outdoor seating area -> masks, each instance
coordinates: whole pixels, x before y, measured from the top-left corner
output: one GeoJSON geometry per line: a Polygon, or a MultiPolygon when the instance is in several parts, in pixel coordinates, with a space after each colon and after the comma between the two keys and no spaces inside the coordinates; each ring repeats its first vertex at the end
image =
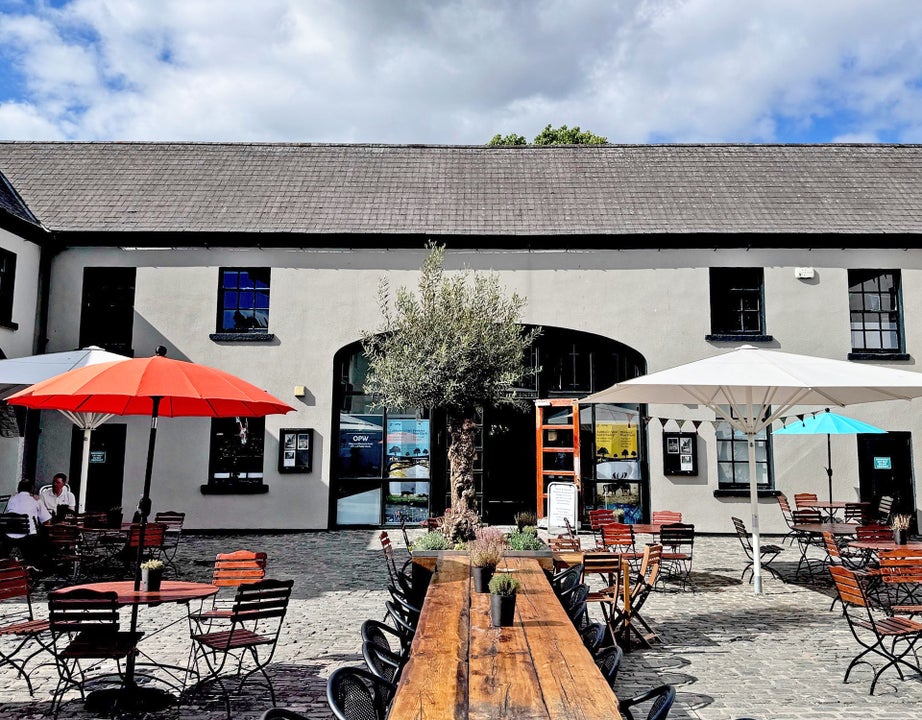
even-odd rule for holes
{"type": "MultiPolygon", "coordinates": [[[[740,575],[748,561],[734,535],[696,537],[691,577],[696,592],[658,584],[639,611],[658,637],[649,648],[636,646],[623,655],[614,674],[614,691],[619,701],[671,684],[677,694],[668,716],[671,720],[799,717],[821,708],[829,719],[862,717],[913,718],[922,699],[922,682],[907,671],[903,680],[892,667],[881,674],[872,696],[868,694],[874,675],[888,660],[875,657],[875,668],[857,664],[844,684],[845,669],[862,648],[856,644],[839,605],[830,613],[829,606],[835,591],[831,583],[810,583],[797,573],[797,551],[788,549],[772,562],[781,579],[766,575],[764,595],[756,595],[740,575]],[[783,712],[779,710],[777,694],[764,690],[768,687],[786,687],[783,712]]],[[[327,702],[327,679],[340,667],[366,668],[362,642],[385,633],[393,654],[406,656],[407,646],[392,622],[380,631],[386,603],[395,603],[387,588],[390,578],[377,530],[355,530],[271,535],[185,535],[176,560],[180,580],[217,589],[225,570],[217,572],[215,558],[233,548],[258,548],[266,557],[240,558],[254,577],[288,577],[294,581],[273,657],[264,667],[274,690],[278,707],[317,720],[333,717],[327,702]]],[[[228,717],[224,698],[228,697],[233,718],[258,718],[273,704],[268,686],[252,677],[238,690],[239,678],[225,678],[226,696],[216,682],[207,684],[178,706],[149,714],[151,718],[190,718],[209,720],[228,717]]],[[[138,648],[164,664],[186,667],[190,655],[189,611],[201,607],[198,599],[187,606],[177,601],[140,609],[138,648]],[[155,632],[175,622],[169,632],[155,632]]],[[[26,665],[31,688],[14,666],[0,664],[0,679],[6,689],[0,712],[4,718],[34,718],[48,714],[59,677],[47,651],[43,650],[26,665]]],[[[58,711],[58,718],[91,718],[78,692],[69,688],[58,711]]],[[[47,593],[40,583],[30,596],[35,623],[47,620],[47,593]]],[[[408,557],[399,532],[389,534],[398,572],[408,557]]],[[[25,598],[2,596],[0,612],[28,607],[25,598]]],[[[603,619],[600,606],[589,602],[590,625],[603,619]]],[[[0,650],[15,648],[14,639],[0,634],[0,650]]],[[[602,588],[607,579],[597,576],[588,578],[593,590],[602,588]]],[[[644,717],[650,702],[631,710],[634,717],[644,717]]],[[[614,651],[597,655],[597,661],[612,664],[614,651]]],[[[127,630],[128,606],[121,606],[122,630],[127,630]]],[[[204,611],[212,607],[212,594],[204,598],[204,611]]],[[[237,590],[230,586],[220,591],[233,598],[237,590]]],[[[228,629],[215,624],[207,633],[228,629]]],[[[583,629],[590,638],[598,628],[583,629]]],[[[18,657],[28,657],[30,644],[18,657]]],[[[411,538],[422,530],[409,529],[411,538]]]]}

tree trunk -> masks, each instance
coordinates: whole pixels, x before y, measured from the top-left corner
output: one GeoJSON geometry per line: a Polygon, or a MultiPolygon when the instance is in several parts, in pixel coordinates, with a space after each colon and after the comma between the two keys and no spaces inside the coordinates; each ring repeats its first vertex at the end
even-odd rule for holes
{"type": "Polygon", "coordinates": [[[475,498],[474,476],[473,469],[476,452],[475,436],[476,422],[469,417],[459,417],[451,415],[448,422],[451,441],[448,451],[450,467],[451,507],[446,513],[443,531],[447,538],[454,542],[466,541],[474,537],[474,531],[479,523],[479,518],[473,509],[475,498]]]}

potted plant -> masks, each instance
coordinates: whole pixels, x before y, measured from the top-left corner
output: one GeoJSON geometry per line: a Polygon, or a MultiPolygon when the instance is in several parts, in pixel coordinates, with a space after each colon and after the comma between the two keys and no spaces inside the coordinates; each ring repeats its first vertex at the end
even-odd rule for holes
{"type": "Polygon", "coordinates": [[[467,547],[470,558],[472,578],[475,592],[483,593],[488,592],[489,583],[497,566],[502,559],[503,549],[501,545],[491,538],[482,537],[468,542],[467,547]]]}
{"type": "Polygon", "coordinates": [[[491,620],[491,625],[501,627],[510,626],[514,623],[516,594],[520,587],[519,581],[509,573],[500,573],[494,575],[489,583],[491,620]]]}
{"type": "Polygon", "coordinates": [[[910,515],[898,515],[893,516],[892,526],[894,541],[897,545],[907,545],[910,522],[910,515]]]}
{"type": "Polygon", "coordinates": [[[162,561],[155,559],[151,559],[142,563],[141,568],[141,583],[140,590],[143,592],[152,592],[160,590],[163,575],[164,565],[162,561]]]}
{"type": "Polygon", "coordinates": [[[527,511],[516,512],[513,518],[515,523],[520,533],[527,526],[537,526],[537,518],[536,513],[527,511]]]}

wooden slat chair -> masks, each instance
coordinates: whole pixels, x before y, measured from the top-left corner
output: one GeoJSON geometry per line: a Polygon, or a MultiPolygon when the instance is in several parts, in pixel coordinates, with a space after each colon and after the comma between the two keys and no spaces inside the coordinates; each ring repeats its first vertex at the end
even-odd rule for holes
{"type": "Polygon", "coordinates": [[[682,513],[680,512],[664,510],[653,511],[651,518],[652,525],[664,525],[669,524],[682,523],[682,513]]]}
{"type": "Polygon", "coordinates": [[[237,693],[249,677],[258,672],[264,677],[269,689],[272,706],[276,704],[275,690],[265,668],[271,662],[289,603],[293,581],[264,579],[257,583],[239,585],[229,619],[230,629],[192,635],[193,649],[189,670],[201,679],[195,689],[212,680],[217,682],[223,694],[228,719],[231,718],[230,698],[222,676],[229,661],[238,675],[242,672],[244,662],[248,657],[254,666],[242,675],[237,685],[237,693]],[[202,660],[207,666],[207,673],[203,675],[200,670],[202,660]]]}
{"type": "Polygon", "coordinates": [[[794,523],[792,509],[787,498],[783,493],[778,493],[777,500],[785,522],[789,529],[789,531],[782,540],[782,545],[786,540],[790,546],[796,541],[798,533],[793,527],[794,523]]]}
{"type": "Polygon", "coordinates": [[[691,574],[695,533],[695,525],[678,522],[661,525],[659,542],[663,547],[662,563],[660,575],[664,582],[674,580],[681,584],[683,590],[690,587],[694,593],[694,587],[691,581],[691,574]]]}
{"type": "Polygon", "coordinates": [[[623,553],[636,553],[634,532],[632,525],[621,523],[609,523],[600,526],[601,544],[602,548],[608,552],[623,553]]]}
{"type": "MultiPolygon", "coordinates": [[[[826,560],[818,560],[809,556],[810,549],[817,549],[826,550],[819,535],[807,532],[797,532],[796,537],[800,551],[800,556],[795,577],[800,575],[802,568],[806,569],[810,582],[814,581],[817,576],[814,572],[814,565],[818,565],[817,571],[821,570],[826,560]]],[[[818,524],[824,521],[822,513],[815,508],[793,510],[792,516],[795,525],[804,524],[818,524]]]]}
{"type": "Polygon", "coordinates": [[[18,534],[28,536],[31,528],[31,521],[28,515],[17,513],[2,513],[0,516],[0,551],[4,557],[18,559],[22,559],[22,553],[19,549],[19,540],[13,538],[9,538],[7,534],[18,534]]]}
{"type": "Polygon", "coordinates": [[[846,503],[843,512],[843,518],[844,522],[849,523],[863,524],[865,521],[865,507],[860,503],[846,503]]]}
{"type": "Polygon", "coordinates": [[[863,663],[873,666],[867,657],[871,655],[877,655],[886,660],[885,664],[874,672],[869,694],[873,695],[877,683],[883,672],[893,666],[903,678],[901,665],[910,670],[913,675],[920,673],[920,668],[906,659],[910,652],[915,660],[915,647],[922,635],[922,623],[902,616],[884,617],[877,615],[873,610],[860,575],[855,571],[839,566],[829,568],[844,610],[844,615],[854,638],[863,649],[849,664],[843,682],[847,682],[851,671],[857,665],[863,663]],[[900,642],[905,643],[901,651],[897,653],[897,646],[900,642]]]}
{"type": "Polygon", "coordinates": [[[166,525],[166,530],[160,552],[160,559],[175,572],[178,572],[175,561],[182,534],[183,525],[185,517],[185,513],[174,511],[163,511],[155,514],[154,522],[166,525]]]}
{"type": "MultiPolygon", "coordinates": [[[[867,569],[867,560],[864,552],[852,549],[847,546],[840,546],[834,534],[829,531],[822,533],[824,546],[827,550],[829,567],[840,566],[853,570],[861,570],[867,573],[875,573],[875,569],[867,569]]],[[[840,600],[837,594],[833,599],[830,606],[830,612],[840,600]]]]}
{"type": "Polygon", "coordinates": [[[588,511],[590,527],[597,547],[601,547],[601,526],[617,522],[614,510],[608,509],[594,509],[588,511]]]}
{"type": "Polygon", "coordinates": [[[26,667],[30,660],[43,652],[52,652],[52,644],[48,619],[35,619],[31,601],[28,572],[22,564],[14,560],[0,560],[0,637],[4,642],[10,638],[14,646],[0,645],[0,667],[10,664],[26,682],[30,696],[34,696],[33,687],[26,667]],[[25,657],[20,659],[16,656],[27,649],[32,651],[25,657]]]}
{"type": "Polygon", "coordinates": [[[625,562],[618,553],[602,552],[586,552],[583,556],[583,578],[588,584],[594,575],[601,579],[601,587],[590,592],[586,599],[586,603],[599,603],[610,643],[615,643],[617,629],[613,621],[617,615],[617,603],[621,588],[622,564],[625,562]]]}
{"type": "Polygon", "coordinates": [[[73,582],[78,577],[84,557],[82,546],[82,534],[78,526],[65,523],[59,523],[48,526],[47,531],[47,543],[49,555],[49,566],[54,573],[63,577],[69,577],[73,582]]]}
{"type": "Polygon", "coordinates": [[[812,504],[818,501],[818,496],[814,493],[795,493],[794,498],[795,505],[798,510],[807,509],[811,509],[812,504]]]}
{"type": "Polygon", "coordinates": [[[571,539],[579,541],[578,535],[574,529],[568,517],[564,517],[564,522],[566,530],[566,536],[571,539]]]}
{"type": "Polygon", "coordinates": [[[555,538],[548,538],[548,547],[554,552],[577,552],[581,550],[581,546],[579,538],[571,538],[562,535],[555,538]]]}
{"type": "Polygon", "coordinates": [[[84,698],[85,671],[80,665],[80,660],[117,660],[118,672],[122,676],[120,661],[135,652],[143,632],[119,631],[119,610],[116,592],[101,592],[85,589],[51,591],[48,596],[49,622],[59,679],[52,698],[52,713],[56,718],[68,688],[76,687],[84,698]]]}
{"type": "MultiPolygon", "coordinates": [[[[876,542],[883,541],[888,542],[893,540],[893,530],[889,525],[873,524],[857,525],[855,536],[858,541],[876,542]]],[[[865,565],[877,566],[876,551],[872,549],[863,550],[865,557],[865,565]]]]}
{"type": "Polygon", "coordinates": [[[212,599],[211,609],[203,609],[189,615],[190,620],[200,626],[204,623],[210,624],[216,621],[227,621],[231,617],[236,591],[241,585],[251,584],[264,579],[267,565],[267,554],[263,552],[256,552],[245,550],[240,550],[232,552],[216,554],[211,583],[221,589],[212,599]],[[231,588],[231,596],[220,592],[231,588]]]}
{"type": "Polygon", "coordinates": [[[892,508],[894,500],[891,496],[882,496],[879,501],[878,505],[876,523],[883,525],[889,525],[892,520],[892,508]]]}
{"type": "Polygon", "coordinates": [[[890,551],[879,552],[879,573],[882,589],[892,591],[887,594],[886,608],[890,613],[914,615],[922,612],[922,552],[916,549],[900,547],[890,551]]]}
{"type": "MultiPolygon", "coordinates": [[[[733,516],[731,519],[734,525],[737,535],[748,561],[741,574],[741,582],[745,577],[746,572],[750,572],[750,584],[754,573],[754,556],[750,536],[742,520],[733,516]]],[[[761,568],[783,582],[783,577],[770,565],[785,548],[776,545],[760,543],[760,554],[761,568]]]]}
{"type": "MultiPolygon", "coordinates": [[[[132,523],[128,529],[127,536],[121,533],[100,536],[99,543],[106,548],[108,553],[107,561],[122,565],[123,570],[127,571],[133,567],[136,560],[140,541],[140,523],[132,523]]],[[[159,558],[164,541],[167,526],[162,523],[151,522],[146,524],[144,536],[144,557],[149,559],[153,557],[159,558]]]]}
{"type": "Polygon", "coordinates": [[[613,622],[616,629],[615,637],[626,652],[631,648],[631,634],[638,639],[643,647],[650,647],[651,642],[658,639],[658,635],[641,615],[641,610],[654,589],[661,566],[662,545],[656,544],[645,546],[639,572],[632,580],[629,595],[626,601],[622,596],[622,603],[613,622]]]}

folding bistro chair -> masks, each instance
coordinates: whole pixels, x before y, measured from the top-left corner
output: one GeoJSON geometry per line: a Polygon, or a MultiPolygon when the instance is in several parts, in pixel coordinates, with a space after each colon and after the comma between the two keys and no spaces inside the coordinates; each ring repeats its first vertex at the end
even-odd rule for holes
{"type": "MultiPolygon", "coordinates": [[[[746,571],[750,572],[750,583],[754,574],[754,562],[753,549],[749,535],[742,520],[735,517],[731,518],[740,542],[748,561],[741,574],[741,582],[745,577],[746,571]]],[[[770,565],[785,548],[771,544],[760,544],[760,554],[761,568],[783,582],[783,579],[775,569],[770,565]]]]}
{"type": "Polygon", "coordinates": [[[617,522],[614,511],[610,509],[594,509],[588,511],[590,526],[596,546],[600,548],[602,544],[600,530],[603,525],[617,522]]]}
{"type": "Polygon", "coordinates": [[[175,572],[179,572],[174,562],[177,553],[181,538],[185,515],[185,513],[174,511],[157,512],[153,522],[165,524],[166,528],[164,538],[160,551],[160,559],[175,572]]]}
{"type": "Polygon", "coordinates": [[[8,534],[23,535],[28,538],[31,528],[31,521],[29,516],[25,514],[15,513],[2,513],[0,516],[0,546],[5,557],[16,559],[23,559],[22,554],[22,550],[19,548],[20,540],[8,537],[8,534]]]}
{"type": "Polygon", "coordinates": [[[59,679],[52,698],[52,714],[56,718],[68,688],[76,687],[84,699],[85,672],[81,667],[80,660],[116,660],[119,677],[123,679],[120,661],[136,651],[138,641],[143,636],[143,632],[119,631],[119,610],[116,592],[101,592],[85,589],[51,591],[48,596],[49,622],[59,679]]]}
{"type": "Polygon", "coordinates": [[[818,496],[814,493],[796,493],[794,496],[795,505],[798,510],[805,509],[811,509],[813,503],[818,502],[818,496]]]}
{"type": "Polygon", "coordinates": [[[617,636],[617,628],[614,621],[617,616],[617,602],[621,590],[622,564],[625,562],[619,554],[607,552],[586,552],[583,557],[584,577],[588,583],[590,575],[598,575],[601,579],[602,587],[589,593],[586,599],[587,603],[599,603],[604,621],[607,628],[611,643],[615,643],[617,636]]]}
{"type": "MultiPolygon", "coordinates": [[[[267,554],[263,552],[255,552],[244,550],[240,550],[229,553],[219,553],[216,557],[211,583],[220,589],[232,590],[232,594],[236,596],[236,589],[242,585],[255,583],[265,578],[267,554]]],[[[220,591],[212,597],[212,606],[207,610],[203,608],[198,612],[190,613],[189,617],[191,621],[199,625],[206,623],[210,624],[217,620],[228,620],[232,614],[234,597],[228,597],[220,591]]]]}
{"type": "Polygon", "coordinates": [[[660,511],[652,511],[651,522],[654,525],[661,525],[681,523],[683,517],[681,512],[662,510],[660,511]]]}
{"type": "Polygon", "coordinates": [[[632,525],[621,523],[610,523],[600,526],[601,542],[602,548],[609,552],[622,553],[635,553],[635,538],[632,525]]]}
{"type": "Polygon", "coordinates": [[[892,508],[894,500],[892,496],[881,496],[878,505],[876,522],[882,525],[887,525],[891,522],[892,508]]]}
{"type": "Polygon", "coordinates": [[[78,526],[65,523],[58,523],[48,526],[47,540],[49,555],[49,564],[57,575],[68,577],[73,581],[78,577],[83,560],[82,541],[82,534],[78,526]]]}
{"type": "Polygon", "coordinates": [[[669,524],[662,525],[660,530],[659,541],[663,548],[662,565],[660,574],[664,581],[674,580],[681,584],[683,590],[688,586],[694,593],[694,587],[691,581],[691,573],[695,532],[695,525],[677,522],[669,524]]]}
{"type": "Polygon", "coordinates": [[[879,575],[881,585],[882,595],[886,594],[885,608],[890,614],[913,615],[922,613],[922,551],[905,547],[898,547],[893,550],[879,552],[879,575]]]}
{"type": "MultiPolygon", "coordinates": [[[[815,580],[812,563],[825,563],[809,556],[809,549],[814,548],[825,549],[821,537],[815,533],[797,531],[796,536],[800,551],[800,556],[795,576],[799,576],[802,568],[806,568],[807,573],[811,583],[815,580]]],[[[795,525],[812,524],[822,524],[824,520],[822,514],[816,509],[793,510],[792,516],[795,525]]]]}
{"type": "Polygon", "coordinates": [[[643,555],[639,572],[634,578],[627,596],[622,598],[622,603],[613,622],[616,632],[615,637],[626,652],[631,648],[631,633],[635,636],[644,647],[650,647],[650,643],[658,638],[657,634],[642,616],[640,612],[654,588],[661,565],[662,545],[646,545],[643,555]]]}
{"type": "Polygon", "coordinates": [[[0,601],[12,601],[0,603],[0,641],[5,642],[8,637],[14,645],[10,649],[4,644],[0,644],[0,667],[10,664],[26,682],[30,696],[34,695],[33,687],[26,667],[30,660],[42,652],[52,652],[52,641],[49,633],[50,627],[48,619],[34,619],[30,594],[28,572],[22,564],[14,560],[0,560],[0,601]],[[16,657],[27,648],[32,652],[21,660],[16,657]]]}
{"type": "Polygon", "coordinates": [[[197,688],[211,680],[216,680],[224,696],[227,718],[231,719],[230,698],[221,676],[229,660],[236,665],[236,674],[241,675],[237,688],[238,693],[249,677],[258,672],[264,676],[270,692],[272,705],[276,704],[275,692],[270,678],[265,669],[273,656],[286,612],[293,584],[292,580],[263,580],[239,586],[229,620],[230,629],[192,635],[193,654],[189,667],[189,674],[194,673],[200,678],[197,688]],[[252,661],[254,667],[243,674],[243,664],[248,656],[252,661]],[[204,660],[208,671],[204,676],[199,672],[200,660],[204,660]]]}
{"type": "Polygon", "coordinates": [[[861,578],[856,572],[840,566],[834,566],[829,569],[844,609],[844,615],[854,638],[863,649],[849,664],[843,682],[847,682],[851,671],[857,664],[864,663],[873,666],[867,657],[873,654],[886,660],[885,664],[875,671],[869,692],[871,696],[882,673],[893,666],[903,680],[902,666],[917,674],[921,671],[918,665],[910,663],[906,658],[911,653],[914,660],[918,663],[915,646],[922,636],[922,623],[902,616],[880,617],[873,611],[861,578]],[[901,651],[897,652],[898,642],[906,643],[901,651]]]}
{"type": "Polygon", "coordinates": [[[787,498],[783,493],[778,493],[777,500],[785,522],[789,529],[789,531],[782,540],[782,545],[786,540],[791,546],[798,536],[798,531],[793,528],[794,523],[792,511],[791,507],[787,498]]]}
{"type": "MultiPolygon", "coordinates": [[[[891,527],[887,525],[875,524],[857,525],[855,535],[857,541],[877,542],[879,541],[890,542],[893,540],[893,531],[891,527]]],[[[864,549],[866,565],[875,564],[876,551],[872,549],[864,549]]]]}

